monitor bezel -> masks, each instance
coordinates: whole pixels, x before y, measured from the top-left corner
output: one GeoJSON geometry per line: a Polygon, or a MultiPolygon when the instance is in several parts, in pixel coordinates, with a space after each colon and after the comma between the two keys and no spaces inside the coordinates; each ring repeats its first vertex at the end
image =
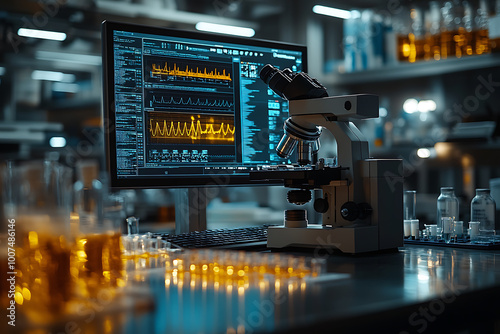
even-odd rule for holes
{"type": "Polygon", "coordinates": [[[226,43],[241,44],[250,46],[280,48],[302,52],[302,71],[307,72],[307,47],[303,45],[252,38],[216,34],[194,31],[150,26],[104,20],[102,24],[102,60],[103,82],[103,119],[106,161],[106,165],[110,186],[115,189],[146,188],[175,188],[198,187],[227,186],[247,186],[280,185],[275,181],[251,181],[248,175],[221,175],[193,177],[181,177],[175,176],[162,178],[156,177],[136,179],[118,178],[117,173],[115,118],[114,110],[115,104],[113,87],[114,83],[113,48],[113,31],[129,31],[133,32],[212,41],[226,43]]]}

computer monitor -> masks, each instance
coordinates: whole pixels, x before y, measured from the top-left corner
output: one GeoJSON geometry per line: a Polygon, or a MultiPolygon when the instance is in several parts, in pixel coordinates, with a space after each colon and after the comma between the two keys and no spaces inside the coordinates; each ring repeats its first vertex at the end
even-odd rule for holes
{"type": "Polygon", "coordinates": [[[111,187],[119,188],[195,187],[229,185],[252,185],[248,173],[259,165],[291,163],[278,157],[275,149],[283,133],[283,124],[288,115],[288,104],[271,91],[259,77],[260,68],[269,63],[280,69],[289,68],[294,71],[307,71],[306,47],[284,43],[128,24],[105,21],[103,27],[104,109],[106,134],[107,162],[111,187]]]}

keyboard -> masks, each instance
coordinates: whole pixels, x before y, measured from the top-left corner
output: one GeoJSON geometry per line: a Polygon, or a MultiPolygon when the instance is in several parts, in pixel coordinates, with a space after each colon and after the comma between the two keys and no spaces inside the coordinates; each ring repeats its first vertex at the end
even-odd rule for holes
{"type": "Polygon", "coordinates": [[[267,228],[275,225],[265,224],[260,226],[229,229],[216,229],[190,232],[177,235],[164,233],[154,233],[155,236],[161,236],[162,239],[167,241],[176,246],[189,249],[198,248],[211,248],[234,249],[248,249],[266,248],[267,244],[267,228]]]}

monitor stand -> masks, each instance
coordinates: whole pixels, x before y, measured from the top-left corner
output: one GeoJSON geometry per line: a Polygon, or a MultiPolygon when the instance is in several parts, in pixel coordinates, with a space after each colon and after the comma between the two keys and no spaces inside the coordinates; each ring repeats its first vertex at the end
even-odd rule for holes
{"type": "Polygon", "coordinates": [[[194,231],[201,231],[207,228],[206,216],[207,196],[206,188],[183,188],[183,189],[174,189],[175,215],[175,233],[177,234],[186,233],[194,231]]]}

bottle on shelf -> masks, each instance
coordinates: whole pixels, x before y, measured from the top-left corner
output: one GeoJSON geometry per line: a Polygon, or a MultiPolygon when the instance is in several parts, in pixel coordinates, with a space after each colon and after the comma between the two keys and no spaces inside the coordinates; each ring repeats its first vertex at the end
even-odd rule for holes
{"type": "Polygon", "coordinates": [[[429,4],[429,9],[425,15],[425,29],[426,33],[424,49],[425,52],[424,57],[425,60],[432,60],[430,59],[438,60],[442,57],[440,56],[441,50],[440,38],[441,22],[441,17],[440,6],[437,1],[431,1],[429,4]]]}
{"type": "Polygon", "coordinates": [[[444,59],[451,57],[457,56],[456,36],[458,35],[458,26],[461,20],[456,15],[457,10],[457,6],[454,2],[446,1],[441,9],[443,20],[441,32],[441,58],[444,59]]]}
{"type": "Polygon", "coordinates": [[[410,55],[410,46],[409,37],[411,25],[411,19],[408,13],[409,8],[403,6],[401,10],[396,14],[392,17],[392,29],[396,36],[397,57],[396,57],[399,62],[407,62],[410,55]]]}
{"type": "Polygon", "coordinates": [[[479,5],[475,13],[474,22],[476,26],[474,33],[475,46],[474,53],[478,55],[485,54],[490,52],[489,30],[488,5],[487,0],[480,0],[479,5]]]}
{"type": "Polygon", "coordinates": [[[424,49],[425,41],[423,13],[422,8],[415,6],[410,10],[411,26],[411,31],[408,35],[408,39],[410,48],[409,56],[408,57],[408,61],[412,63],[419,60],[423,60],[425,55],[425,47],[424,49]]]}
{"type": "Polygon", "coordinates": [[[453,187],[441,187],[441,193],[437,200],[437,227],[443,231],[442,218],[450,217],[453,221],[458,220],[459,216],[459,199],[455,196],[453,187]]]}
{"type": "Polygon", "coordinates": [[[490,189],[476,189],[476,196],[472,199],[471,204],[471,221],[476,221],[480,222],[479,226],[479,230],[480,234],[492,234],[495,229],[495,215],[496,205],[494,200],[490,195],[490,189]]]}
{"type": "Polygon", "coordinates": [[[462,23],[458,30],[457,47],[460,51],[461,56],[472,55],[474,54],[475,44],[475,36],[473,30],[475,29],[474,18],[474,13],[473,4],[469,1],[462,1],[462,6],[463,14],[462,23]]]}

